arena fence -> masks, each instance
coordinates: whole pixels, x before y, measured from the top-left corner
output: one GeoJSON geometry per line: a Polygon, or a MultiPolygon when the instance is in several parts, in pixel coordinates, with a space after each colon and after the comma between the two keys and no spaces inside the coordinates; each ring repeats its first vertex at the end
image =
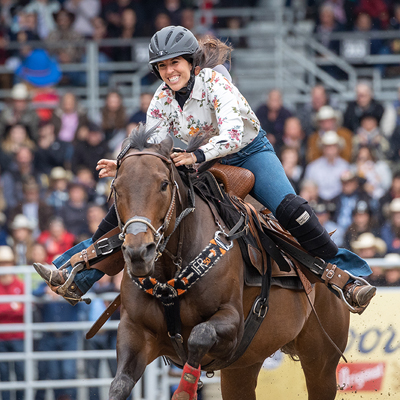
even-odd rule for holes
{"type": "MultiPolygon", "coordinates": [[[[16,381],[13,375],[11,382],[0,382],[0,392],[6,390],[25,390],[25,400],[33,400],[38,389],[46,389],[46,399],[53,399],[53,389],[62,388],[78,388],[78,400],[88,400],[88,387],[101,387],[100,396],[104,399],[108,399],[107,394],[112,378],[105,364],[107,360],[116,358],[116,350],[83,350],[84,335],[94,323],[86,321],[74,322],[38,323],[33,321],[33,304],[45,301],[58,301],[53,299],[39,299],[32,295],[32,291],[38,282],[36,273],[31,266],[18,266],[16,267],[0,267],[0,275],[9,274],[15,274],[25,283],[25,295],[8,295],[0,296],[0,303],[20,302],[24,303],[24,324],[0,324],[0,332],[25,332],[24,352],[0,353],[0,362],[24,361],[25,375],[25,381],[16,381]],[[34,344],[35,338],[39,332],[62,332],[72,330],[82,332],[78,351],[34,351],[34,344]],[[77,378],[69,380],[38,380],[38,360],[66,360],[72,359],[77,361],[77,378]],[[87,378],[85,372],[85,360],[98,360],[101,359],[100,378],[94,379],[87,378]]],[[[135,400],[170,400],[170,386],[178,382],[179,378],[169,375],[169,368],[160,357],[147,367],[145,374],[135,387],[132,393],[135,400]]],[[[103,330],[113,330],[117,329],[119,321],[108,321],[103,330]]],[[[105,300],[114,300],[115,294],[109,294],[100,296],[90,295],[92,299],[99,297],[105,300]]],[[[219,382],[217,378],[204,378],[204,384],[219,382]]],[[[61,302],[66,301],[60,298],[61,302]]]]}

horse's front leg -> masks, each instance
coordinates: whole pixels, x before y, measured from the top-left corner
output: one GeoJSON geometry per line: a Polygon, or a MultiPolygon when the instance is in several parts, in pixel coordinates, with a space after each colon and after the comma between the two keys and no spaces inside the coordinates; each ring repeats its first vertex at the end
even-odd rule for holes
{"type": "Polygon", "coordinates": [[[146,336],[146,332],[140,324],[133,324],[127,315],[121,315],[121,321],[118,328],[117,341],[117,371],[115,377],[110,386],[109,395],[109,400],[126,400],[137,382],[143,374],[148,363],[152,361],[150,355],[151,351],[150,346],[151,340],[146,336]]]}
{"type": "Polygon", "coordinates": [[[203,357],[211,350],[213,355],[218,358],[227,358],[235,348],[238,341],[238,337],[243,319],[234,307],[228,307],[225,309],[221,309],[207,321],[198,325],[193,328],[188,340],[188,360],[184,367],[181,380],[178,388],[174,394],[172,400],[193,400],[197,399],[197,387],[201,372],[201,368],[200,363],[203,357]]]}

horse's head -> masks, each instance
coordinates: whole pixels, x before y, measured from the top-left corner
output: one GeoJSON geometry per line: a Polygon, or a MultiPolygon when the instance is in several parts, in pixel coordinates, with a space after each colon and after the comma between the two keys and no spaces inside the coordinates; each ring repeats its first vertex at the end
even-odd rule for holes
{"type": "Polygon", "coordinates": [[[169,155],[173,144],[172,138],[169,137],[159,144],[151,144],[147,142],[152,132],[141,126],[128,137],[122,147],[124,148],[119,157],[117,175],[113,185],[115,196],[115,203],[122,230],[122,235],[124,239],[122,250],[128,273],[132,276],[137,277],[149,276],[153,273],[155,261],[158,254],[158,245],[164,234],[169,234],[175,218],[176,186],[174,178],[174,169],[169,155]]]}

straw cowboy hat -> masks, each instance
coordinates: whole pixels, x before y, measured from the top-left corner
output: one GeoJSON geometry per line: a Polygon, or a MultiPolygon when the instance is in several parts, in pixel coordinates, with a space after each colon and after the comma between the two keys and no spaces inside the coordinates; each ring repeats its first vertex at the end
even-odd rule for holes
{"type": "Polygon", "coordinates": [[[0,246],[0,263],[4,262],[13,263],[14,263],[15,259],[14,254],[11,248],[11,247],[4,245],[2,246],[0,246]]]}
{"type": "Polygon", "coordinates": [[[338,120],[340,116],[339,112],[335,110],[330,106],[322,106],[317,113],[316,116],[317,121],[325,120],[330,119],[334,119],[338,120]]]}
{"type": "Polygon", "coordinates": [[[32,231],[34,229],[34,225],[25,215],[21,214],[17,214],[14,219],[10,227],[12,230],[21,229],[27,229],[32,231]]]}
{"type": "Polygon", "coordinates": [[[389,206],[389,210],[391,213],[400,212],[400,198],[396,198],[391,201],[389,206]]]}
{"type": "Polygon", "coordinates": [[[15,85],[14,85],[11,91],[11,99],[14,100],[27,100],[29,97],[29,92],[27,86],[23,83],[19,83],[15,85]]]}
{"type": "Polygon", "coordinates": [[[66,171],[63,167],[55,167],[51,170],[50,175],[50,180],[59,180],[64,179],[68,181],[70,181],[72,178],[72,174],[70,171],[66,171]]]}
{"type": "Polygon", "coordinates": [[[372,234],[372,233],[368,232],[360,235],[356,240],[351,243],[351,246],[354,251],[370,248],[375,248],[378,253],[382,254],[386,253],[387,249],[386,243],[381,239],[376,237],[372,234]]]}
{"type": "Polygon", "coordinates": [[[341,148],[343,148],[345,143],[344,144],[344,139],[338,135],[335,131],[326,131],[322,136],[320,140],[320,145],[323,146],[333,145],[337,145],[341,148]]]}
{"type": "Polygon", "coordinates": [[[34,86],[41,87],[49,86],[57,84],[60,80],[62,74],[57,62],[51,58],[45,50],[41,49],[35,49],[25,58],[20,66],[15,72],[18,77],[28,82],[34,86]]]}

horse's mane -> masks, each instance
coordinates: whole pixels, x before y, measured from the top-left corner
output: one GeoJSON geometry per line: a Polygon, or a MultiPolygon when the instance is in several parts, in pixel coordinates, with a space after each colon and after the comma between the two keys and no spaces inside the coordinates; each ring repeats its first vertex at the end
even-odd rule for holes
{"type": "MultiPolygon", "coordinates": [[[[123,142],[121,146],[122,152],[124,152],[124,149],[129,148],[136,149],[140,151],[147,148],[154,147],[156,143],[148,142],[154,134],[159,124],[157,124],[151,128],[147,130],[146,124],[141,123],[135,128],[134,128],[127,138],[123,142]]],[[[188,145],[185,152],[193,152],[198,149],[203,145],[208,142],[209,136],[201,132],[190,138],[188,145]]],[[[195,173],[200,173],[205,171],[212,167],[220,159],[215,159],[201,163],[195,173]]]]}
{"type": "Polygon", "coordinates": [[[130,148],[136,149],[140,151],[146,148],[151,148],[155,144],[148,141],[154,135],[155,131],[158,126],[158,124],[147,130],[146,124],[141,123],[135,128],[134,128],[127,138],[122,142],[121,149],[124,149],[128,144],[130,148]]]}

